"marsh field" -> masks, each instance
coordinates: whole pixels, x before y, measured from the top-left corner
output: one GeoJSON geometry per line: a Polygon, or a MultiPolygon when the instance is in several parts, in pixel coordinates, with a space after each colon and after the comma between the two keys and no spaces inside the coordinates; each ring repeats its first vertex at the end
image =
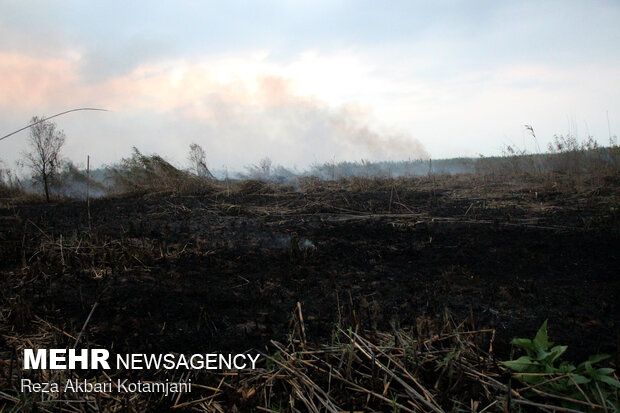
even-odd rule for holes
{"type": "MultiPolygon", "coordinates": [[[[307,178],[290,185],[255,180],[214,182],[194,190],[139,191],[84,201],[64,199],[49,203],[30,197],[4,198],[0,208],[0,389],[0,405],[7,411],[134,411],[176,409],[184,411],[469,411],[518,409],[551,411],[567,401],[515,389],[522,387],[499,362],[521,355],[509,343],[514,337],[532,337],[547,319],[550,341],[569,346],[562,358],[576,364],[594,354],[607,353],[607,365],[615,368],[619,360],[620,222],[620,179],[613,174],[548,173],[535,175],[497,174],[438,175],[407,178],[353,178],[329,181],[307,178]],[[203,386],[180,396],[106,394],[86,397],[84,403],[46,403],[18,392],[18,380],[29,373],[19,368],[22,347],[71,347],[79,340],[79,347],[103,347],[118,353],[189,353],[259,351],[265,355],[259,370],[247,372],[192,373],[193,382],[203,386]]],[[[594,399],[576,403],[587,411],[602,408],[594,399]]],[[[172,380],[188,380],[182,373],[159,372],[172,380]]],[[[67,372],[94,379],[98,372],[67,372]]]]}

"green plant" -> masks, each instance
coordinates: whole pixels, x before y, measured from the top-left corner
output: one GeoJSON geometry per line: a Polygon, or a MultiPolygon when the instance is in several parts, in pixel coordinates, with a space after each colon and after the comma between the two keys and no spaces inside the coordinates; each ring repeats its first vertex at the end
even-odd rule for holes
{"type": "Polygon", "coordinates": [[[266,369],[269,371],[273,371],[277,369],[278,367],[278,363],[282,361],[282,357],[280,351],[276,351],[274,354],[266,359],[266,369]]]}
{"type": "Polygon", "coordinates": [[[594,366],[610,356],[601,354],[590,356],[588,360],[576,366],[566,361],[557,364],[558,360],[567,350],[567,346],[555,345],[549,341],[547,330],[547,321],[545,321],[533,339],[515,338],[510,343],[524,350],[526,354],[515,360],[505,361],[501,363],[515,372],[514,377],[528,385],[527,389],[564,396],[564,400],[571,404],[570,399],[581,401],[591,405],[594,402],[618,410],[618,389],[620,389],[620,383],[614,376],[614,369],[594,366]]]}

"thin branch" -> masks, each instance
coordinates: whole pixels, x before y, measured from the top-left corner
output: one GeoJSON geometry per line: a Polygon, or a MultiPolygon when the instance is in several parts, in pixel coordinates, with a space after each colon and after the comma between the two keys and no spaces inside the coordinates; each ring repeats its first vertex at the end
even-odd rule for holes
{"type": "Polygon", "coordinates": [[[0,141],[5,139],[17,133],[48,120],[68,113],[79,111],[86,111],[84,110],[93,111],[109,111],[105,109],[93,108],[78,108],[76,109],[68,110],[40,120],[34,123],[28,125],[19,129],[0,138],[0,141]]]}

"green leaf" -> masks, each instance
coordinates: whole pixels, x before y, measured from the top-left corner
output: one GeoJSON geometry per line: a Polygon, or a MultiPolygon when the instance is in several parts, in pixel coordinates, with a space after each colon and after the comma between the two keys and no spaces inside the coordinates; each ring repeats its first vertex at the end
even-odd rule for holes
{"type": "Polygon", "coordinates": [[[554,343],[548,342],[547,325],[547,319],[545,321],[538,331],[532,342],[533,346],[536,351],[545,351],[554,343]]]}
{"type": "MultiPolygon", "coordinates": [[[[571,374],[570,376],[574,381],[575,383],[580,384],[586,384],[592,381],[588,378],[577,374],[571,374]]],[[[575,384],[571,382],[570,385],[574,385],[575,384]]]]}
{"type": "Polygon", "coordinates": [[[517,372],[524,372],[533,366],[537,366],[541,365],[538,362],[534,361],[528,356],[522,356],[516,360],[504,361],[503,360],[502,364],[511,369],[517,372]]]}
{"type": "Polygon", "coordinates": [[[613,368],[600,368],[596,370],[596,374],[599,375],[609,375],[615,371],[613,368]]]}
{"type": "Polygon", "coordinates": [[[607,359],[610,358],[610,355],[604,354],[598,354],[590,356],[588,361],[593,364],[595,364],[607,359]]]}
{"type": "Polygon", "coordinates": [[[456,356],[457,358],[460,352],[456,350],[448,354],[438,365],[438,366],[442,366],[446,365],[452,361],[456,356]]]}
{"type": "Polygon", "coordinates": [[[522,348],[526,350],[532,350],[533,348],[532,344],[532,340],[525,338],[514,338],[510,343],[510,344],[521,347],[522,348]]]}
{"type": "Polygon", "coordinates": [[[578,365],[578,369],[587,369],[586,364],[587,364],[591,367],[592,365],[600,362],[609,358],[610,358],[610,356],[606,354],[598,354],[590,356],[588,360],[583,362],[578,365]]]}
{"type": "Polygon", "coordinates": [[[557,370],[559,373],[564,374],[570,373],[576,370],[576,367],[572,364],[568,362],[565,361],[561,363],[557,370]]]}
{"type": "Polygon", "coordinates": [[[525,338],[513,338],[515,339],[511,340],[510,344],[521,346],[526,346],[530,344],[531,344],[532,340],[525,338]]]}
{"type": "Polygon", "coordinates": [[[590,361],[587,361],[583,363],[583,367],[584,367],[586,372],[591,376],[595,374],[595,371],[590,361]]]}
{"type": "Polygon", "coordinates": [[[550,351],[547,356],[545,356],[544,360],[549,363],[551,364],[561,356],[567,350],[567,346],[554,346],[550,351]]]}
{"type": "Polygon", "coordinates": [[[538,384],[548,379],[546,378],[548,377],[536,375],[532,375],[528,373],[515,373],[514,376],[515,378],[524,383],[531,384],[538,384]]]}
{"type": "Polygon", "coordinates": [[[620,388],[620,382],[614,378],[609,376],[602,376],[598,378],[598,380],[614,387],[619,388],[620,388]]]}
{"type": "Polygon", "coordinates": [[[540,350],[538,351],[537,351],[534,357],[537,361],[545,362],[546,365],[547,363],[545,361],[546,358],[551,356],[553,354],[549,352],[544,350],[540,350]]]}

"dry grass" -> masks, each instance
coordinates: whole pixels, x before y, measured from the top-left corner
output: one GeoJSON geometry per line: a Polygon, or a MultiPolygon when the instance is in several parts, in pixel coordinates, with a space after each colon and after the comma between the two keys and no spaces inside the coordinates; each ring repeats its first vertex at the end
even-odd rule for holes
{"type": "MultiPolygon", "coordinates": [[[[332,342],[328,344],[306,343],[302,310],[299,304],[292,313],[290,338],[287,343],[272,341],[269,354],[262,354],[257,370],[209,372],[199,371],[165,371],[151,372],[149,378],[143,373],[119,371],[86,378],[91,382],[125,378],[179,381],[191,380],[194,391],[188,394],[165,395],[136,393],[52,394],[36,397],[19,393],[17,384],[25,373],[18,368],[23,347],[52,348],[68,341],[78,344],[80,338],[77,332],[67,332],[39,318],[34,324],[32,333],[27,336],[18,336],[5,329],[1,332],[9,345],[0,355],[0,408],[4,411],[60,411],[149,411],[167,408],[180,411],[224,412],[239,411],[290,412],[392,411],[396,412],[499,411],[532,410],[566,412],[603,410],[602,406],[540,391],[512,380],[509,372],[496,361],[493,352],[494,329],[476,329],[472,318],[457,324],[448,313],[435,320],[420,318],[416,327],[408,331],[396,329],[390,332],[360,331],[336,326],[332,342]]],[[[69,379],[84,378],[78,371],[43,371],[34,372],[33,380],[62,382],[69,379]]],[[[19,308],[19,302],[4,309],[1,317],[12,317],[19,308]]]]}
{"type": "Polygon", "coordinates": [[[142,154],[135,148],[131,158],[123,159],[120,164],[110,169],[114,192],[126,193],[141,192],[163,192],[188,194],[211,193],[214,189],[211,181],[181,170],[175,167],[158,155],[147,156],[142,154]]]}

